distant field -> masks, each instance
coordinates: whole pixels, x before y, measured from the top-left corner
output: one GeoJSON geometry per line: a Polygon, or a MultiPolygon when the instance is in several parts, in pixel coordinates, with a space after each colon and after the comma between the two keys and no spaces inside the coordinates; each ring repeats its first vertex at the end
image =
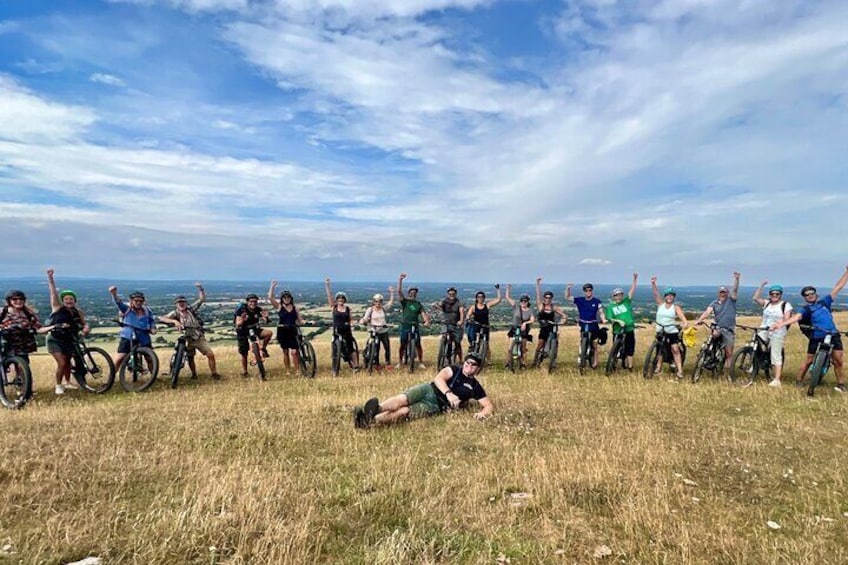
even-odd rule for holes
{"type": "MultiPolygon", "coordinates": [[[[774,390],[761,382],[747,389],[709,379],[696,385],[664,377],[647,381],[637,374],[579,376],[575,369],[576,333],[569,327],[560,346],[561,368],[551,376],[542,370],[508,374],[497,363],[481,377],[497,409],[493,417],[480,423],[464,412],[387,429],[353,430],[351,408],[373,395],[384,398],[432,376],[433,371],[329,376],[327,333],[318,339],[319,375],[314,381],[284,375],[278,347],[271,348],[269,382],[239,378],[234,346],[215,344],[225,380],[211,381],[202,358],[200,379],[183,381],[177,391],[158,384],[148,393],[133,396],[117,390],[99,397],[72,390],[62,398],[52,395],[52,358],[34,355],[37,397],[24,411],[0,411],[3,455],[0,471],[0,563],[61,563],[95,555],[110,563],[639,563],[848,563],[847,398],[824,386],[812,401],[790,385],[774,390]]],[[[802,357],[800,333],[793,328],[787,353],[790,382],[802,357]]],[[[494,336],[496,361],[501,361],[507,338],[502,332],[494,336]]],[[[651,335],[642,331],[636,356],[639,363],[651,335]]],[[[432,364],[437,341],[427,339],[426,361],[432,364]]],[[[170,349],[156,348],[165,363],[170,349]]],[[[848,315],[838,315],[841,324],[848,328],[848,315]]]]}

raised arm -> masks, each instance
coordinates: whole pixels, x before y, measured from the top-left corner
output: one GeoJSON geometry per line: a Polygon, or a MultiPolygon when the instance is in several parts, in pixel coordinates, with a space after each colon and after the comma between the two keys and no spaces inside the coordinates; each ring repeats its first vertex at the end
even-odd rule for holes
{"type": "Polygon", "coordinates": [[[733,274],[734,279],[734,283],[730,293],[730,297],[735,301],[737,300],[738,296],[738,291],[741,277],[741,273],[735,271],[733,274]]]}
{"type": "Polygon", "coordinates": [[[835,300],[836,297],[848,282],[848,267],[847,265],[845,271],[835,285],[830,294],[831,298],[835,300]]]}
{"type": "Polygon", "coordinates": [[[325,280],[325,288],[327,300],[329,306],[332,312],[335,306],[334,301],[332,295],[331,280],[328,276],[325,280]]]}
{"type": "Polygon", "coordinates": [[[57,289],[55,284],[54,277],[54,269],[50,268],[46,271],[48,282],[48,288],[50,296],[51,310],[53,312],[57,311],[62,307],[62,303],[60,302],[57,289]]]}
{"type": "Polygon", "coordinates": [[[565,300],[573,302],[574,298],[572,294],[573,284],[574,283],[568,283],[566,287],[565,298],[565,300]]]}
{"type": "Polygon", "coordinates": [[[661,305],[662,301],[657,284],[657,276],[652,276],[650,280],[651,282],[652,291],[655,301],[657,305],[661,305]]]}
{"type": "Polygon", "coordinates": [[[398,294],[400,298],[403,298],[404,294],[403,293],[403,280],[407,277],[407,273],[402,273],[399,275],[398,284],[398,294]]]}
{"type": "Polygon", "coordinates": [[[537,309],[541,310],[542,306],[542,302],[541,287],[542,277],[537,277],[536,282],[536,297],[537,309]]]}
{"type": "Polygon", "coordinates": [[[270,282],[270,287],[268,293],[268,299],[273,308],[278,311],[281,309],[280,304],[277,300],[275,294],[276,296],[276,288],[278,283],[275,279],[270,282]]]}
{"type": "Polygon", "coordinates": [[[113,285],[108,288],[108,292],[109,292],[112,298],[113,302],[116,306],[121,314],[125,313],[129,308],[120,298],[117,290],[117,286],[113,285]]]}
{"type": "Polygon", "coordinates": [[[383,308],[387,311],[393,306],[395,298],[394,290],[395,289],[391,286],[388,287],[389,295],[389,301],[384,304],[383,308]]]}
{"type": "Polygon", "coordinates": [[[765,306],[769,302],[765,299],[761,298],[762,291],[768,283],[767,279],[761,283],[761,284],[756,290],[752,298],[753,301],[761,306],[765,306]]]}
{"type": "Polygon", "coordinates": [[[632,300],[635,294],[638,282],[638,273],[633,273],[632,283],[628,292],[628,297],[632,300]]]}
{"type": "Polygon", "coordinates": [[[197,308],[200,307],[206,300],[206,295],[205,290],[201,282],[196,282],[194,286],[195,286],[198,292],[198,300],[193,307],[197,308]]]}
{"type": "Polygon", "coordinates": [[[515,307],[515,301],[511,296],[511,291],[512,287],[511,284],[507,284],[506,292],[505,297],[506,300],[511,307],[515,307]]]}
{"type": "MultiPolygon", "coordinates": [[[[495,299],[491,300],[486,305],[490,308],[497,306],[502,300],[501,296],[500,283],[494,285],[497,292],[497,295],[495,299]]],[[[469,314],[471,311],[469,308],[469,314]]]]}

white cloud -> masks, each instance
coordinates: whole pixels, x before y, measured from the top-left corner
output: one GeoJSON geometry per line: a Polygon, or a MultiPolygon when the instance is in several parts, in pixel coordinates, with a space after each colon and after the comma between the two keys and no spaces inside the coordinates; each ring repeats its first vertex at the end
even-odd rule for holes
{"type": "Polygon", "coordinates": [[[608,260],[599,258],[584,258],[577,263],[583,265],[590,265],[597,266],[599,265],[604,266],[612,264],[612,262],[608,260]]]}
{"type": "Polygon", "coordinates": [[[9,76],[0,74],[0,98],[4,101],[0,106],[0,140],[56,142],[81,134],[95,119],[95,114],[87,108],[58,104],[42,99],[21,86],[9,76]]]}
{"type": "Polygon", "coordinates": [[[90,75],[89,80],[92,82],[104,84],[111,86],[120,87],[125,87],[126,83],[118,77],[110,74],[102,73],[94,73],[90,75]]]}

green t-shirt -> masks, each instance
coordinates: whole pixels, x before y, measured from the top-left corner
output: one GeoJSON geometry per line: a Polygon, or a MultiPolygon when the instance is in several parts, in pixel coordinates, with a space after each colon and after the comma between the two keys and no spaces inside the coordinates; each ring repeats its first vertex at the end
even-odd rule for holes
{"type": "Polygon", "coordinates": [[[614,318],[623,321],[625,324],[623,328],[618,324],[613,324],[613,333],[617,334],[623,331],[633,331],[635,326],[633,318],[633,312],[630,297],[625,296],[620,303],[610,302],[606,307],[605,312],[607,320],[610,321],[614,318]]]}
{"type": "Polygon", "coordinates": [[[401,298],[402,316],[402,326],[408,328],[419,323],[419,318],[423,309],[423,305],[417,300],[413,300],[405,298],[401,298]]]}

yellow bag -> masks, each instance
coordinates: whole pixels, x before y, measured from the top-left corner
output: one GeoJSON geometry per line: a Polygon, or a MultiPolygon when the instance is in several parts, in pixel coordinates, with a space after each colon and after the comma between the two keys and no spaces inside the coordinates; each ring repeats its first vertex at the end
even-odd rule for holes
{"type": "Polygon", "coordinates": [[[696,343],[696,336],[697,332],[695,327],[691,326],[683,330],[682,335],[682,340],[686,347],[693,347],[696,343]]]}

